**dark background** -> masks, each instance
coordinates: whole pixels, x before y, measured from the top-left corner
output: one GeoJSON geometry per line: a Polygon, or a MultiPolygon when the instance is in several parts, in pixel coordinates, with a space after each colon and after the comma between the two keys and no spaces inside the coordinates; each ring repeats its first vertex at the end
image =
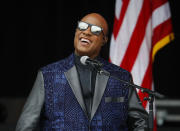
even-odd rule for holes
{"type": "MultiPolygon", "coordinates": [[[[73,1],[65,0],[33,0],[29,1],[25,0],[10,0],[0,4],[1,6],[1,29],[0,29],[2,36],[1,43],[1,72],[0,70],[1,78],[1,83],[0,98],[14,99],[19,98],[26,98],[28,95],[31,89],[37,74],[39,68],[68,56],[74,51],[73,42],[74,34],[77,22],[83,16],[88,13],[95,12],[102,14],[105,17],[109,24],[109,40],[110,40],[112,29],[113,29],[115,0],[71,0],[73,1]]],[[[167,96],[168,99],[180,99],[179,91],[180,91],[178,75],[179,69],[178,63],[179,63],[178,53],[179,49],[178,44],[180,41],[180,30],[179,26],[180,20],[178,19],[179,13],[179,5],[177,0],[169,0],[171,9],[173,27],[175,35],[175,40],[159,51],[156,56],[153,66],[155,89],[161,93],[167,96]]],[[[109,43],[105,46],[104,46],[101,52],[101,56],[108,60],[109,50],[109,43]]]]}
{"type": "MultiPolygon", "coordinates": [[[[97,12],[102,14],[107,20],[109,24],[110,33],[109,34],[109,40],[110,40],[112,29],[113,28],[115,0],[80,0],[76,1],[60,0],[34,0],[28,1],[18,0],[13,0],[1,5],[3,8],[1,21],[3,21],[1,33],[3,35],[2,40],[1,57],[1,86],[0,97],[26,97],[31,89],[37,73],[38,69],[43,66],[69,56],[74,49],[73,46],[73,42],[74,34],[77,22],[84,15],[91,12],[97,12]]],[[[180,90],[178,83],[178,73],[179,69],[177,65],[178,63],[178,44],[180,40],[180,29],[178,16],[179,8],[176,0],[169,0],[170,4],[172,16],[173,27],[175,35],[175,40],[159,51],[155,58],[154,67],[154,73],[155,89],[169,97],[174,98],[180,98],[179,92],[180,90]]],[[[109,48],[109,41],[108,43],[101,52],[101,56],[108,60],[109,48]]]]}

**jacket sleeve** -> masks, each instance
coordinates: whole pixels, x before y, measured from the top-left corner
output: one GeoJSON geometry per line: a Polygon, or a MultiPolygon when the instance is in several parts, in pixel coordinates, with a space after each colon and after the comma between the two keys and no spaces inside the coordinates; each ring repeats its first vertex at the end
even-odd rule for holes
{"type": "Polygon", "coordinates": [[[35,82],[33,87],[30,93],[29,97],[28,97],[21,114],[16,126],[16,131],[31,131],[35,130],[39,121],[40,115],[44,102],[44,83],[43,76],[41,71],[39,71],[35,82]]]}
{"type": "Polygon", "coordinates": [[[130,131],[146,131],[150,130],[148,128],[148,114],[142,105],[142,104],[138,96],[136,89],[133,87],[129,87],[129,93],[128,110],[128,126],[130,131]]]}

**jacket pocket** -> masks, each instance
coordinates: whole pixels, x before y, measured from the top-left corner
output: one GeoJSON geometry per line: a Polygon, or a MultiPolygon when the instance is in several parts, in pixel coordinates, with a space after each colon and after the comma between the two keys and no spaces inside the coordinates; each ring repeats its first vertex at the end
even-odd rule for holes
{"type": "Polygon", "coordinates": [[[105,103],[112,103],[110,102],[115,103],[120,103],[124,102],[124,99],[126,98],[122,97],[105,97],[105,103]]]}

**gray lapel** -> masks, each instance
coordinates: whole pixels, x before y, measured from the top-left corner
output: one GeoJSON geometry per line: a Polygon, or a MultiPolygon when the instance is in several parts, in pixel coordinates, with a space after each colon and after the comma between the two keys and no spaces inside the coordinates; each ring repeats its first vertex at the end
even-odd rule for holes
{"type": "Polygon", "coordinates": [[[81,88],[78,75],[77,70],[75,66],[74,65],[71,69],[66,72],[65,71],[65,75],[70,85],[70,87],[71,87],[74,94],[81,107],[86,114],[87,114],[86,109],[84,102],[84,100],[82,94],[81,88]]]}
{"type": "Polygon", "coordinates": [[[108,79],[109,79],[109,76],[102,74],[97,73],[96,80],[95,89],[94,93],[93,102],[91,114],[91,121],[100,103],[106,87],[108,79]]]}

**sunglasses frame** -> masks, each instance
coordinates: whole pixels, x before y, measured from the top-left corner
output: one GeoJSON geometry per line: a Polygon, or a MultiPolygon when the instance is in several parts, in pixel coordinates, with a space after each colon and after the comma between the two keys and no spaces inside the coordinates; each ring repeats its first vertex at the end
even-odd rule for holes
{"type": "Polygon", "coordinates": [[[96,35],[100,35],[101,31],[103,33],[103,37],[104,35],[103,28],[99,26],[92,24],[82,21],[78,21],[78,23],[77,27],[80,31],[84,31],[88,29],[90,26],[90,30],[92,34],[96,35]],[[91,31],[92,26],[95,26],[100,28],[101,29],[100,33],[97,34],[97,33],[91,31]],[[87,29],[80,29],[79,27],[79,23],[81,22],[86,23],[88,25],[87,29]]]}

